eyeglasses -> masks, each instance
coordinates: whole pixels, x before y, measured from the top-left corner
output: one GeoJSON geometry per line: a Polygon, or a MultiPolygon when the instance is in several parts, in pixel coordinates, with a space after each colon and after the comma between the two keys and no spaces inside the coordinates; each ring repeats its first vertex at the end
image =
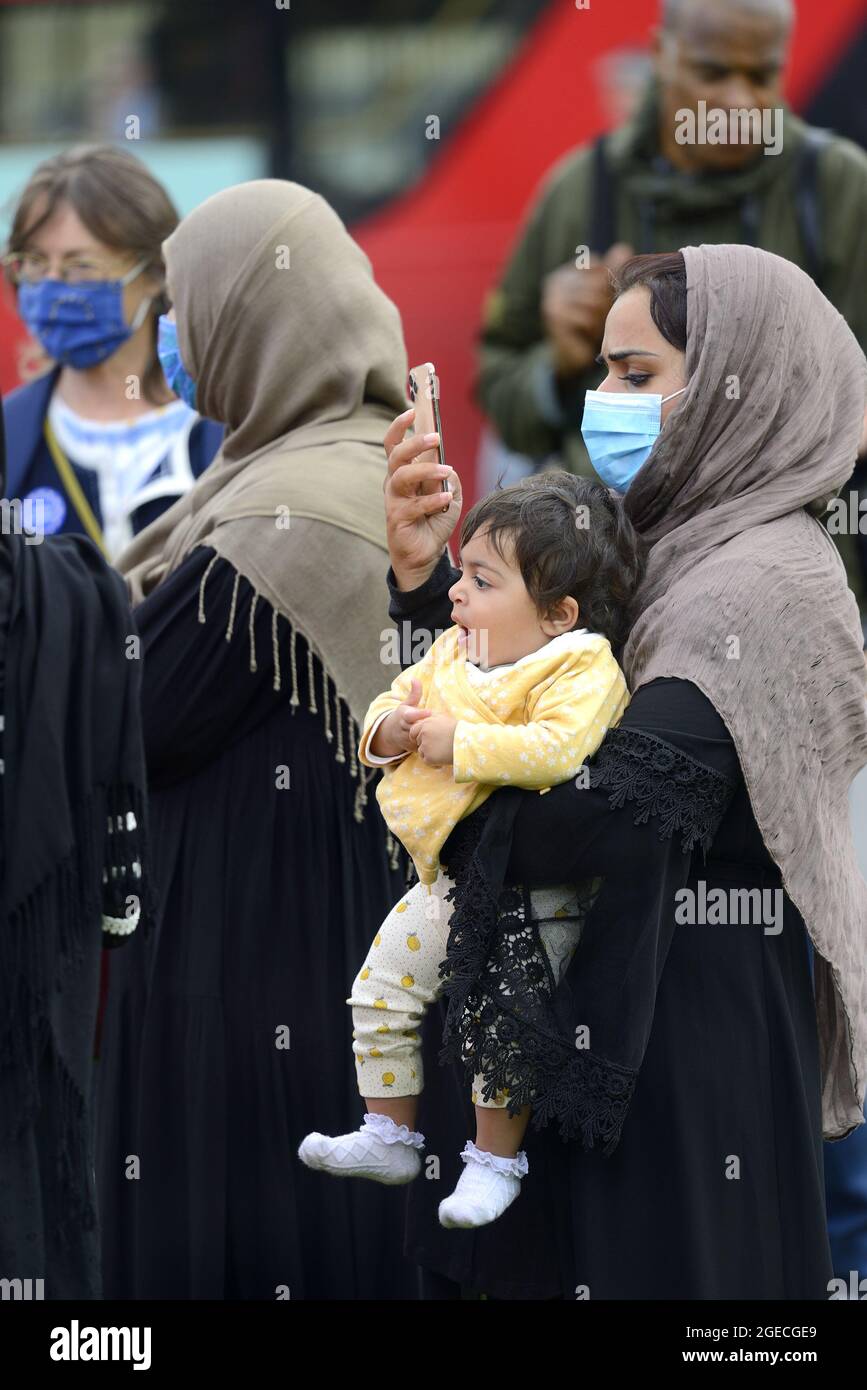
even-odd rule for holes
{"type": "Polygon", "coordinates": [[[0,260],[12,284],[36,284],[48,277],[50,272],[56,278],[67,284],[120,280],[123,285],[127,283],[147,265],[147,260],[138,262],[132,269],[109,265],[94,258],[81,257],[68,260],[52,272],[50,260],[41,254],[30,252],[12,252],[3,256],[0,260]]]}

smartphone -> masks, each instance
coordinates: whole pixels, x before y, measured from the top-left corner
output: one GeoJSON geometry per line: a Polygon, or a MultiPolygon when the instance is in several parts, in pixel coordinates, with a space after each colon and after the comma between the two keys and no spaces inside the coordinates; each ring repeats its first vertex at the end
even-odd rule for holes
{"type": "MultiPolygon", "coordinates": [[[[409,370],[409,396],[415,411],[415,418],[411,432],[415,434],[439,433],[439,446],[425,451],[418,456],[419,462],[438,462],[445,464],[445,459],[441,420],[439,393],[439,382],[433,363],[427,362],[409,370]]],[[[446,493],[450,492],[447,479],[443,478],[441,482],[441,490],[446,493]]],[[[448,505],[442,511],[448,511],[448,505]]]]}

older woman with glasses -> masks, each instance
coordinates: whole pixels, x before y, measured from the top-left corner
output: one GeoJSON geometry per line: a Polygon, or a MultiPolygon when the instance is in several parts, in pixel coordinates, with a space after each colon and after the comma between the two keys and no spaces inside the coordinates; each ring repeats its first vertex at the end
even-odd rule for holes
{"type": "Polygon", "coordinates": [[[19,314],[44,355],[47,372],[11,393],[5,404],[9,452],[6,496],[27,502],[46,533],[74,532],[89,535],[111,560],[145,527],[188,490],[211,461],[222,437],[221,427],[197,414],[192,403],[176,398],[166,384],[157,351],[156,318],[166,307],[161,244],[178,223],[177,213],[166,192],[135,156],[108,146],[82,146],[45,161],[35,170],[16,207],[4,267],[16,294],[19,314]]]}

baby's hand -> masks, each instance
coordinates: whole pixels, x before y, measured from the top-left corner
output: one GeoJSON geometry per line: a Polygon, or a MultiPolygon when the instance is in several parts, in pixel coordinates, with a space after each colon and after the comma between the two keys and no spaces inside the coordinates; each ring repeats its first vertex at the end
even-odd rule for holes
{"type": "Polygon", "coordinates": [[[416,678],[412,678],[410,693],[406,702],[397,706],[379,725],[370,745],[370,751],[379,756],[388,757],[415,750],[416,745],[411,738],[411,731],[422,721],[431,717],[431,712],[417,707],[421,694],[421,682],[416,678]]]}
{"type": "Polygon", "coordinates": [[[414,724],[410,731],[410,736],[418,750],[419,756],[426,764],[434,766],[445,766],[453,764],[453,750],[456,720],[446,715],[429,713],[425,721],[414,724]]]}

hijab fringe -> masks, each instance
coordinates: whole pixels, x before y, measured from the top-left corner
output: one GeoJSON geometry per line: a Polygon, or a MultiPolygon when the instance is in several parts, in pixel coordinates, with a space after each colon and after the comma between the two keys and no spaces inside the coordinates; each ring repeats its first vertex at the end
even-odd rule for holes
{"type": "MultiPolygon", "coordinates": [[[[291,687],[289,702],[293,715],[300,704],[297,659],[297,638],[301,637],[307,648],[308,713],[320,713],[315,690],[314,657],[319,661],[322,673],[321,708],[325,740],[334,747],[335,762],[348,766],[348,775],[357,782],[352,816],[357,823],[364,823],[370,783],[379,775],[378,770],[359,764],[357,755],[361,732],[345,697],[338,689],[326,666],[321,653],[309,636],[274,606],[270,604],[271,608],[271,641],[274,671],[273,689],[278,692],[282,687],[280,664],[279,619],[286,622],[290,628],[289,660],[291,687]]],[[[402,844],[385,828],[385,845],[391,869],[397,870],[403,865],[407,884],[414,876],[414,867],[402,844]]],[[[248,629],[250,648],[249,671],[256,672],[254,617],[258,603],[268,604],[268,600],[254,589],[251,603],[248,629]]],[[[222,557],[215,553],[199,582],[198,622],[206,623],[205,586],[214,566],[222,557]]],[[[230,642],[234,632],[241,575],[236,569],[225,639],[230,642]]]]}
{"type": "Polygon", "coordinates": [[[215,552],[203,575],[200,585],[199,593],[198,616],[198,620],[200,624],[204,624],[206,620],[204,608],[204,601],[205,587],[209,576],[219,557],[215,552]]]}

